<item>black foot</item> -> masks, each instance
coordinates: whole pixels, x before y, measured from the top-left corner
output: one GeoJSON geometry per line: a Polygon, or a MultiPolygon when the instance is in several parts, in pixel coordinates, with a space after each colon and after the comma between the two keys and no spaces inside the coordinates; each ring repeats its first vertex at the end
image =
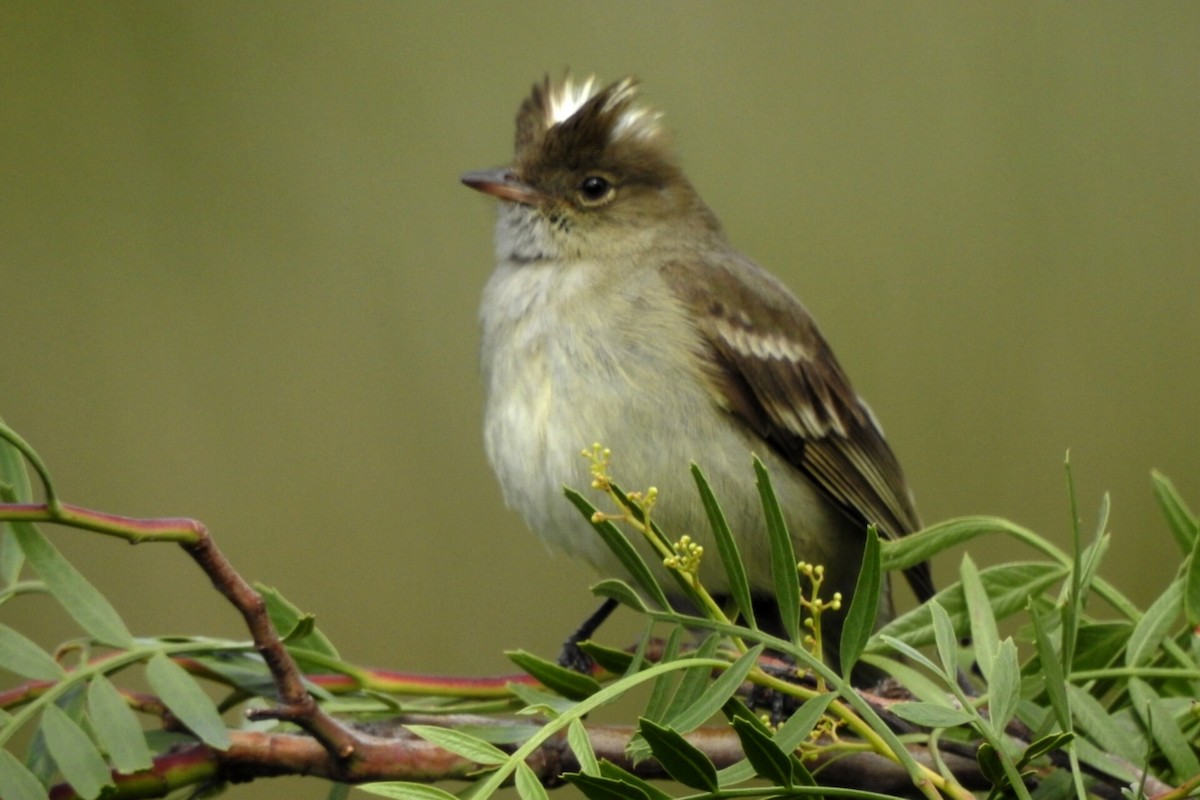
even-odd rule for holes
{"type": "Polygon", "coordinates": [[[595,661],[579,647],[579,641],[572,635],[564,644],[556,662],[561,666],[579,673],[589,675],[593,672],[595,661]]]}
{"type": "Polygon", "coordinates": [[[600,626],[616,608],[618,604],[616,600],[606,599],[603,603],[565,642],[558,658],[559,665],[583,674],[592,674],[595,662],[580,649],[579,642],[588,640],[600,626]]]}

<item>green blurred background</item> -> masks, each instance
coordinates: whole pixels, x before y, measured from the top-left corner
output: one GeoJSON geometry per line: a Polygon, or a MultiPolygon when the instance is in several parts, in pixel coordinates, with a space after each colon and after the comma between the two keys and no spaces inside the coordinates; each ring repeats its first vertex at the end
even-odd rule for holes
{"type": "MultiPolygon", "coordinates": [[[[508,669],[501,650],[520,646],[549,654],[592,605],[586,572],[547,552],[503,504],[481,451],[476,304],[491,263],[492,204],[458,184],[459,173],[508,160],[515,108],[536,78],[568,67],[609,80],[634,72],[677,136],[690,175],[742,249],[781,276],[805,300],[887,429],[929,522],[970,513],[1002,514],[1066,543],[1069,517],[1062,463],[1069,447],[1089,532],[1103,491],[1113,493],[1113,542],[1105,573],[1146,603],[1179,562],[1150,492],[1149,470],[1162,468],[1199,507],[1200,379],[1200,4],[843,4],[11,3],[0,4],[0,414],[41,452],[67,500],[127,515],[189,515],[205,520],[244,575],[275,585],[317,619],[350,660],[426,672],[487,673],[508,669]]],[[[181,553],[55,530],[52,537],[116,603],[137,633],[242,634],[236,618],[181,553]]],[[[8,604],[0,621],[57,641],[74,631],[48,603],[8,604]]],[[[235,797],[323,797],[324,784],[289,779],[235,790],[235,797]]],[[[1008,542],[971,544],[981,564],[1032,556],[1008,542]]],[[[952,576],[958,556],[936,566],[941,578],[952,576]]]]}

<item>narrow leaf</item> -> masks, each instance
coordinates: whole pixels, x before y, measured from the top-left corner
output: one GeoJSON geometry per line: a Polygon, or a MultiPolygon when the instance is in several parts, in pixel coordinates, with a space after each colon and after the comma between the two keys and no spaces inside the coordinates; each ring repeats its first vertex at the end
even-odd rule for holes
{"type": "Polygon", "coordinates": [[[716,769],[709,757],[689,743],[681,734],[642,717],[639,721],[639,730],[649,746],[653,755],[673,779],[688,787],[711,792],[718,788],[716,769]]]}
{"type": "Polygon", "coordinates": [[[641,613],[645,613],[650,610],[643,598],[626,582],[618,579],[605,579],[592,586],[591,591],[597,596],[613,598],[622,604],[641,613]]]}
{"type": "Polygon", "coordinates": [[[734,718],[732,726],[741,743],[743,751],[757,775],[770,781],[777,786],[791,788],[793,781],[792,762],[788,755],[759,727],[742,718],[734,718]]]}
{"type": "Polygon", "coordinates": [[[580,649],[587,655],[602,669],[614,675],[622,675],[629,669],[633,662],[634,658],[632,654],[624,650],[608,647],[592,641],[579,642],[580,649]]]}
{"type": "Polygon", "coordinates": [[[397,800],[460,800],[457,796],[437,787],[425,784],[395,781],[397,782],[380,782],[359,784],[355,788],[374,795],[397,800]]]}
{"type": "Polygon", "coordinates": [[[34,642],[17,631],[0,623],[0,667],[27,678],[38,680],[57,680],[65,674],[63,669],[50,655],[34,642]]]}
{"type": "Polygon", "coordinates": [[[1037,539],[1036,534],[1003,518],[984,516],[974,516],[945,521],[897,539],[881,541],[883,561],[885,572],[906,569],[927,560],[945,550],[980,536],[996,534],[1005,534],[1023,540],[1037,539]]]}
{"type": "MultiPolygon", "coordinates": [[[[657,722],[664,718],[670,703],[678,677],[678,672],[665,672],[656,678],[643,711],[644,716],[657,722]]],[[[673,627],[670,632],[664,645],[661,660],[662,664],[674,661],[678,658],[683,632],[680,627],[673,627]]]]}
{"type": "Polygon", "coordinates": [[[1072,724],[1063,668],[1058,652],[1054,648],[1046,631],[1042,616],[1031,604],[1030,613],[1033,624],[1035,642],[1044,678],[1043,685],[1049,698],[1051,707],[1060,728],[1064,731],[1072,731],[1072,724]]]}
{"type": "Polygon", "coordinates": [[[592,775],[599,775],[599,764],[591,744],[590,738],[582,721],[578,718],[573,718],[568,726],[567,733],[568,744],[580,765],[581,772],[592,775]]]}
{"type": "Polygon", "coordinates": [[[620,779],[577,773],[569,773],[561,776],[568,782],[575,786],[589,800],[648,800],[649,796],[640,787],[620,779]]]}
{"type": "Polygon", "coordinates": [[[752,597],[746,570],[735,539],[717,500],[700,468],[694,462],[691,466],[691,471],[707,515],[721,561],[726,573],[729,591],[749,628],[757,628],[754,615],[752,597]]]}
{"type": "Polygon", "coordinates": [[[989,742],[982,743],[975,754],[982,773],[993,786],[993,791],[1009,789],[1010,783],[999,754],[989,742]]]}
{"type": "Polygon", "coordinates": [[[1182,553],[1189,553],[1194,549],[1195,543],[1200,537],[1200,522],[1187,506],[1168,477],[1156,471],[1152,471],[1152,480],[1155,495],[1161,509],[1168,522],[1168,526],[1182,553]]]}
{"type": "Polygon", "coordinates": [[[873,524],[868,527],[862,562],[859,572],[856,587],[847,613],[840,643],[840,660],[843,676],[848,680],[874,630],[882,588],[882,571],[880,542],[877,527],[873,524]]]}
{"type": "Polygon", "coordinates": [[[525,800],[549,800],[546,790],[532,769],[526,762],[522,761],[517,764],[515,774],[515,783],[519,796],[525,800]]]}
{"type": "MultiPolygon", "coordinates": [[[[713,671],[710,666],[698,666],[686,669],[683,673],[669,705],[661,718],[665,724],[682,733],[688,733],[691,728],[678,724],[678,716],[692,708],[705,690],[712,677],[713,671]]],[[[713,633],[708,635],[690,657],[705,659],[713,658],[716,654],[721,638],[719,634],[713,633]]],[[[701,719],[693,727],[697,726],[705,720],[701,719]]]]}
{"type": "Polygon", "coordinates": [[[988,696],[990,716],[990,723],[997,736],[1002,736],[1007,725],[1015,713],[1020,699],[1020,668],[1016,646],[1011,637],[1007,637],[1000,644],[993,657],[993,663],[990,669],[991,679],[988,684],[988,696]]]}
{"type": "MultiPolygon", "coordinates": [[[[18,449],[6,439],[0,436],[0,502],[11,503],[24,503],[33,501],[32,491],[24,459],[18,449]]],[[[10,586],[18,581],[24,562],[24,556],[19,546],[13,528],[20,526],[33,527],[28,523],[18,523],[0,522],[0,587],[10,586]]]]}
{"type": "Polygon", "coordinates": [[[797,562],[792,541],[780,506],[765,465],[756,455],[754,463],[760,500],[763,508],[770,548],[772,573],[778,610],[784,630],[791,642],[799,642],[800,590],[797,562]]]}
{"type": "Polygon", "coordinates": [[[943,607],[934,599],[925,604],[930,608],[935,635],[936,647],[946,678],[952,681],[957,673],[957,655],[958,645],[956,632],[949,616],[943,607]]]}
{"type": "Polygon", "coordinates": [[[1186,620],[1189,626],[1195,628],[1200,625],[1200,535],[1194,539],[1194,545],[1186,564],[1186,572],[1184,578],[1184,610],[1186,620]]]}
{"type": "Polygon", "coordinates": [[[153,766],[152,755],[146,743],[145,736],[136,716],[119,692],[104,675],[96,675],[90,682],[87,695],[87,703],[89,718],[98,739],[118,772],[124,775],[153,766]]]}
{"type": "Polygon", "coordinates": [[[975,659],[983,674],[985,681],[990,682],[992,678],[990,672],[1000,641],[996,620],[977,568],[968,553],[963,555],[959,571],[962,589],[968,612],[972,642],[975,649],[975,659]]]}
{"type": "Polygon", "coordinates": [[[0,796],[8,800],[48,800],[47,792],[35,775],[30,771],[6,749],[0,749],[0,796]]]}
{"type": "Polygon", "coordinates": [[[202,741],[219,750],[226,750],[230,745],[229,733],[213,702],[192,677],[184,669],[159,652],[147,662],[145,671],[146,677],[151,686],[175,716],[202,741]]]}
{"type": "Polygon", "coordinates": [[[327,637],[317,629],[312,615],[306,614],[285,598],[277,589],[261,584],[255,584],[255,588],[265,601],[267,611],[273,625],[290,646],[319,653],[334,659],[340,659],[338,652],[327,637]]]}
{"type": "Polygon", "coordinates": [[[664,608],[671,608],[665,594],[644,560],[629,541],[612,522],[607,520],[593,521],[597,510],[587,499],[573,489],[564,489],[566,496],[592,525],[612,552],[616,555],[627,572],[655,603],[664,608]]]}
{"type": "Polygon", "coordinates": [[[1143,744],[1140,739],[1118,725],[1109,712],[1091,694],[1075,685],[1067,683],[1066,687],[1076,729],[1082,731],[1101,749],[1118,756],[1132,763],[1138,762],[1143,756],[1143,744]]]}
{"type": "Polygon", "coordinates": [[[413,734],[441,748],[475,763],[486,766],[497,766],[506,762],[510,756],[492,744],[458,730],[437,726],[411,724],[404,726],[413,734]]]}
{"type": "Polygon", "coordinates": [[[524,650],[506,651],[506,656],[519,667],[550,689],[570,699],[582,700],[600,690],[600,684],[593,678],[539,657],[524,650]]]}
{"type": "Polygon", "coordinates": [[[873,654],[868,654],[862,660],[866,663],[876,667],[894,678],[917,699],[929,702],[946,702],[946,687],[944,683],[937,683],[923,672],[904,662],[873,654]]]}
{"type": "Polygon", "coordinates": [[[973,720],[973,716],[967,711],[939,704],[922,702],[901,702],[890,705],[889,710],[901,718],[918,725],[929,728],[951,728],[967,724],[973,720]]]}
{"type": "Polygon", "coordinates": [[[1162,642],[1178,618],[1182,604],[1183,586],[1181,581],[1175,580],[1167,586],[1163,593],[1156,599],[1137,622],[1130,636],[1125,659],[1126,666],[1133,667],[1140,666],[1150,662],[1159,652],[1162,642]]]}
{"type": "Polygon", "coordinates": [[[134,639],[115,609],[101,593],[32,525],[13,526],[13,531],[31,567],[35,570],[64,609],[85,631],[99,642],[121,649],[132,649],[135,645],[134,639]]]}
{"type": "Polygon", "coordinates": [[[112,783],[109,769],[99,751],[91,740],[75,721],[54,704],[49,704],[43,709],[41,729],[48,749],[64,778],[80,796],[88,800],[99,796],[102,790],[112,783]]]}
{"type": "Polygon", "coordinates": [[[793,751],[805,741],[827,710],[829,706],[836,697],[835,693],[830,692],[808,700],[783,724],[775,734],[774,741],[783,749],[788,752],[793,751]]]}
{"type": "Polygon", "coordinates": [[[621,767],[609,761],[602,761],[600,765],[600,772],[602,777],[621,781],[632,788],[639,790],[643,796],[651,800],[672,800],[671,796],[651,783],[625,770],[621,767]]]}
{"type": "Polygon", "coordinates": [[[723,671],[689,707],[676,715],[670,721],[671,726],[682,733],[694,730],[719,711],[744,683],[746,678],[755,665],[764,648],[761,644],[749,650],[723,671]]]}
{"type": "MultiPolygon", "coordinates": [[[[987,568],[980,571],[980,576],[995,618],[1000,621],[1024,609],[1031,596],[1035,596],[1062,579],[1068,570],[1060,565],[1041,562],[1015,562],[987,568]]],[[[895,619],[880,629],[879,633],[918,647],[933,643],[935,639],[929,603],[919,606],[895,619]]],[[[966,631],[969,626],[962,586],[956,585],[939,592],[934,598],[950,616],[956,630],[966,631]]],[[[869,649],[875,650],[879,645],[869,644],[869,649]]]]}
{"type": "Polygon", "coordinates": [[[1038,758],[1049,753],[1060,750],[1070,743],[1076,736],[1070,732],[1061,732],[1042,737],[1029,744],[1022,754],[1017,766],[1023,768],[1038,758]]]}
{"type": "Polygon", "coordinates": [[[1142,719],[1152,738],[1168,761],[1176,777],[1181,781],[1200,774],[1200,762],[1188,739],[1172,715],[1169,707],[1146,682],[1136,678],[1131,678],[1128,685],[1132,705],[1135,713],[1142,719]]]}

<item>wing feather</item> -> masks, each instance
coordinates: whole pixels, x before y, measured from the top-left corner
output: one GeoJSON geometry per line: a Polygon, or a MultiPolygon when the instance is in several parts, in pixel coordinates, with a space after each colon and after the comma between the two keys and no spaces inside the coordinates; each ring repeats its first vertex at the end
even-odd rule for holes
{"type": "MultiPolygon", "coordinates": [[[[661,269],[664,280],[689,312],[701,336],[701,350],[717,401],[808,477],[832,503],[864,527],[875,522],[883,536],[897,538],[918,529],[920,523],[898,462],[866,404],[858,397],[811,316],[785,286],[750,261],[738,258],[727,264],[673,262],[661,269]]],[[[921,601],[934,594],[927,563],[909,569],[907,576],[921,601]]]]}

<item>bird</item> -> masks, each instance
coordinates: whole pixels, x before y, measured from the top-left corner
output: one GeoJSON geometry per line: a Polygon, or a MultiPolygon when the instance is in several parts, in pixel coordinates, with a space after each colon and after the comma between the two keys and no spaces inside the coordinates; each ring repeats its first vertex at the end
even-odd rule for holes
{"type": "MultiPolygon", "coordinates": [[[[751,459],[758,456],[771,475],[798,558],[825,567],[825,593],[852,595],[870,524],[886,538],[902,537],[921,527],[912,494],[875,415],[854,389],[812,316],[784,283],[736,249],[684,171],[662,113],[642,103],[637,80],[631,76],[607,85],[570,76],[536,82],[517,112],[514,158],[507,166],[465,173],[462,183],[498,200],[494,267],[484,287],[480,310],[485,449],[506,501],[544,541],[607,576],[623,576],[621,564],[574,507],[563,499],[563,486],[590,491],[589,465],[579,451],[598,441],[612,453],[613,470],[622,486],[656,486],[655,521],[670,535],[686,534],[713,554],[709,523],[691,480],[689,461],[701,467],[724,510],[746,567],[757,616],[765,629],[779,628],[767,535],[751,459]]],[[[562,662],[578,664],[575,648],[614,608],[610,600],[568,639],[562,662]]],[[[715,596],[729,592],[724,571],[714,557],[701,563],[700,580],[715,596]]],[[[920,602],[934,594],[929,564],[909,567],[905,574],[920,602]]],[[[878,620],[894,615],[889,584],[883,587],[878,620]]],[[[835,646],[841,624],[825,615],[826,636],[835,646]]]]}

